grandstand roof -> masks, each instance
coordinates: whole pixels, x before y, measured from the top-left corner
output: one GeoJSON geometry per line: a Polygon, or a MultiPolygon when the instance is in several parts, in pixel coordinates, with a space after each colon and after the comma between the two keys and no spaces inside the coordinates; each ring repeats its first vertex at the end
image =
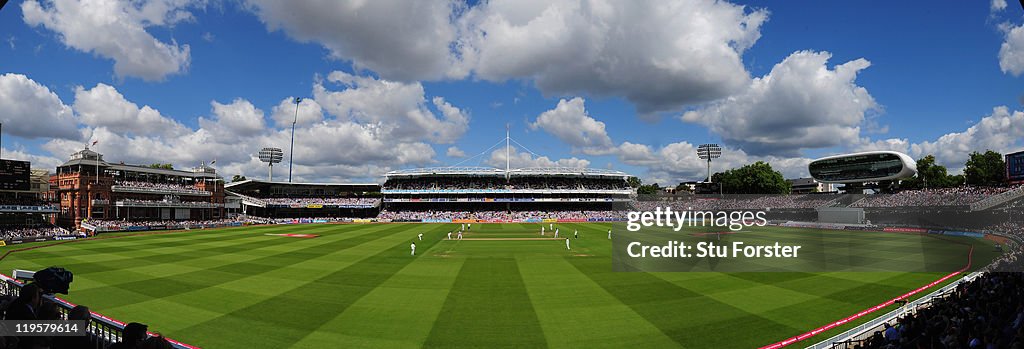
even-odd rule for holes
{"type": "MultiPolygon", "coordinates": [[[[506,176],[506,170],[488,167],[432,167],[430,168],[420,168],[391,171],[385,174],[386,177],[411,177],[445,175],[462,176],[506,176]]],[[[621,171],[599,169],[583,168],[561,167],[534,167],[528,168],[511,169],[507,171],[508,176],[565,176],[610,177],[627,177],[631,175],[621,171]]]]}
{"type": "Polygon", "coordinates": [[[380,185],[376,183],[309,183],[287,182],[275,182],[259,180],[245,180],[243,181],[229,183],[225,185],[226,189],[244,190],[264,186],[315,186],[338,187],[348,187],[352,189],[366,189],[366,191],[380,191],[380,185]]]}

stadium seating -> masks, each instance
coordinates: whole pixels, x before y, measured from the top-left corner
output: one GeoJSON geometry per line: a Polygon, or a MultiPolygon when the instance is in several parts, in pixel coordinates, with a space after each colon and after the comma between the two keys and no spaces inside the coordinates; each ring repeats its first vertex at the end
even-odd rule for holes
{"type": "Polygon", "coordinates": [[[1019,348],[1024,346],[1024,285],[1024,273],[988,273],[972,281],[961,285],[951,295],[933,300],[928,307],[917,309],[916,313],[902,318],[890,329],[875,332],[873,336],[856,347],[865,348],[1019,348]]]}

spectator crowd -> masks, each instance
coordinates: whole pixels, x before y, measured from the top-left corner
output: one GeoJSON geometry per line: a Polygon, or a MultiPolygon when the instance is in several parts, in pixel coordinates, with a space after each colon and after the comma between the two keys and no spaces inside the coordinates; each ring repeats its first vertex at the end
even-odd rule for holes
{"type": "Polygon", "coordinates": [[[765,196],[743,195],[730,195],[722,197],[712,196],[686,196],[668,197],[672,200],[636,200],[631,203],[636,210],[651,211],[658,207],[670,207],[674,210],[727,210],[750,209],[762,210],[767,209],[811,209],[831,205],[839,199],[842,195],[809,194],[797,195],[771,195],[765,196]]]}
{"type": "Polygon", "coordinates": [[[884,330],[874,332],[873,336],[854,348],[1024,348],[1024,273],[985,273],[972,281],[961,284],[951,294],[933,300],[927,306],[918,308],[913,314],[903,317],[891,325],[887,324],[884,330]]]}
{"type": "Polygon", "coordinates": [[[328,197],[324,198],[301,198],[293,197],[291,198],[265,198],[259,199],[269,205],[291,205],[295,204],[300,205],[314,205],[318,204],[323,205],[332,205],[365,206],[380,206],[381,198],[376,198],[336,197],[332,198],[328,197]]]}
{"type": "Polygon", "coordinates": [[[398,179],[389,179],[383,186],[383,190],[518,190],[530,189],[537,190],[625,190],[629,188],[625,180],[612,178],[590,178],[554,177],[550,178],[536,177],[514,177],[506,181],[504,177],[482,177],[476,178],[453,177],[449,178],[432,178],[425,180],[420,178],[398,179]]]}
{"type": "Polygon", "coordinates": [[[392,211],[384,210],[378,215],[378,219],[395,221],[396,220],[460,220],[464,219],[471,220],[516,221],[531,219],[560,219],[564,220],[609,219],[618,219],[625,218],[626,212],[622,211],[589,211],[577,210],[555,211],[392,211]]]}
{"type": "Polygon", "coordinates": [[[851,207],[919,207],[942,206],[967,206],[993,195],[997,195],[1013,188],[1011,187],[994,187],[962,186],[962,187],[909,190],[902,191],[892,194],[880,194],[868,195],[851,205],[851,207]]]}
{"type": "Polygon", "coordinates": [[[132,181],[121,180],[115,181],[115,185],[121,187],[139,189],[144,189],[175,192],[188,194],[189,193],[205,193],[205,191],[199,190],[192,186],[188,185],[173,183],[160,183],[137,181],[132,181]]]}
{"type": "Polygon", "coordinates": [[[0,226],[0,239],[4,240],[15,239],[19,239],[50,236],[67,235],[72,234],[67,229],[49,225],[31,225],[29,226],[0,226]]]}

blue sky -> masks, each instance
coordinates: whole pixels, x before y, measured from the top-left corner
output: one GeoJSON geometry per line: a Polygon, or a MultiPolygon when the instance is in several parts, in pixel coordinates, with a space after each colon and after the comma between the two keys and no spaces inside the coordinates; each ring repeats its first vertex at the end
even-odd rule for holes
{"type": "Polygon", "coordinates": [[[764,159],[790,177],[805,176],[809,159],[836,153],[872,149],[895,149],[917,157],[932,153],[953,170],[962,166],[969,150],[1019,151],[1024,130],[1022,107],[1024,60],[1024,11],[1013,1],[910,2],[714,1],[689,0],[624,3],[592,1],[521,1],[461,2],[341,1],[322,6],[313,1],[156,1],[33,0],[9,2],[0,12],[0,120],[4,124],[3,157],[33,160],[35,167],[52,168],[91,140],[108,160],[132,163],[170,162],[181,168],[216,159],[222,175],[266,176],[254,153],[263,146],[287,147],[287,129],[295,111],[290,97],[303,97],[295,154],[297,181],[374,181],[386,170],[425,166],[504,164],[504,152],[479,154],[503,137],[508,123],[513,137],[534,153],[518,148],[512,166],[582,166],[619,169],[665,185],[702,178],[702,164],[692,153],[696,145],[716,141],[727,148],[718,170],[764,159]]]}

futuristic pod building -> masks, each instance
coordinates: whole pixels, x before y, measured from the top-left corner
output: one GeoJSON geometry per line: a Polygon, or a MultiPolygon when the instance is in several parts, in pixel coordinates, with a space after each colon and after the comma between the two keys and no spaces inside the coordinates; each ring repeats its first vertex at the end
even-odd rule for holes
{"type": "Polygon", "coordinates": [[[912,158],[905,154],[893,151],[871,151],[865,152],[832,156],[826,157],[812,161],[808,166],[810,174],[813,178],[821,182],[832,183],[859,183],[898,179],[911,177],[916,174],[916,163],[912,158]]]}

